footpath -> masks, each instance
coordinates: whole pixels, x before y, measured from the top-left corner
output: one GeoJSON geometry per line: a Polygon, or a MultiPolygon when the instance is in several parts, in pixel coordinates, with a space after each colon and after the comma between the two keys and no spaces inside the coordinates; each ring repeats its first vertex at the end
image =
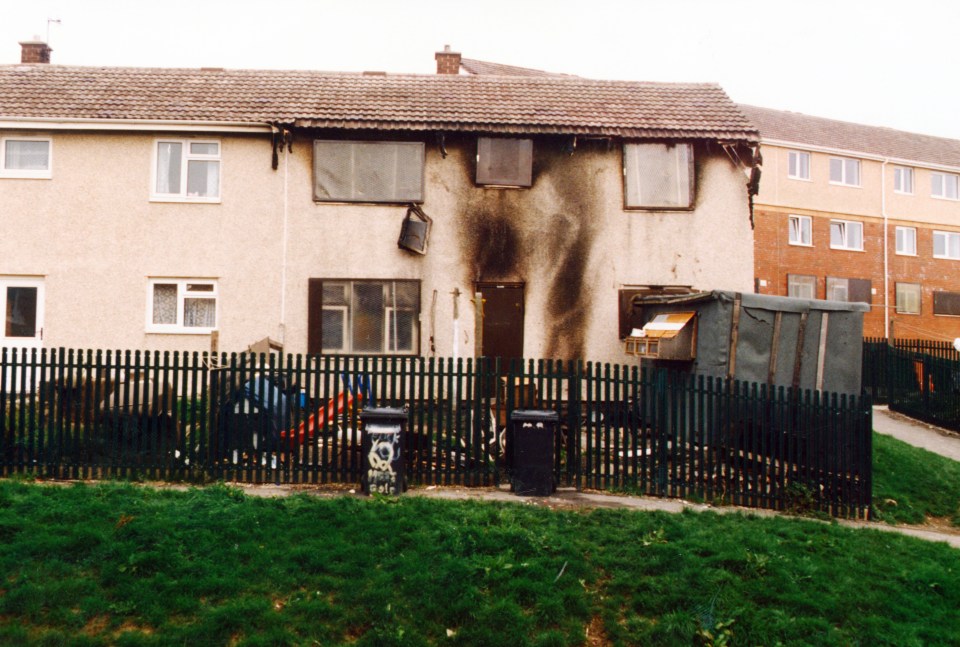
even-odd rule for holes
{"type": "MultiPolygon", "coordinates": [[[[739,513],[750,515],[770,517],[782,514],[776,511],[730,506],[714,506],[673,499],[637,496],[627,496],[588,492],[562,488],[549,497],[520,497],[505,488],[470,488],[447,486],[410,488],[403,496],[417,496],[440,499],[479,500],[517,503],[567,509],[590,508],[616,508],[643,511],[660,511],[678,513],[686,510],[724,514],[739,513]]],[[[960,435],[923,423],[890,411],[886,406],[878,406],[874,408],[873,423],[875,431],[895,437],[906,442],[960,462],[960,435]]],[[[847,527],[897,533],[932,541],[943,541],[960,550],[960,529],[941,529],[851,520],[835,520],[838,524],[847,527]]],[[[250,496],[284,496],[295,492],[312,491],[308,486],[239,485],[250,496]]],[[[320,496],[343,496],[346,492],[320,489],[315,492],[320,496]]]]}

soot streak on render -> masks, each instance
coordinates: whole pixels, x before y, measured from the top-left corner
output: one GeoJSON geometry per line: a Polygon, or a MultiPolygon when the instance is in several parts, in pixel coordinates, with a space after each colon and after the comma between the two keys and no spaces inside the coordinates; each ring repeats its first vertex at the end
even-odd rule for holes
{"type": "Polygon", "coordinates": [[[468,207],[465,220],[466,235],[464,239],[466,247],[465,256],[469,261],[470,280],[500,280],[521,281],[524,254],[521,244],[521,237],[515,222],[524,216],[523,209],[516,200],[505,196],[504,191],[475,193],[468,207]]]}

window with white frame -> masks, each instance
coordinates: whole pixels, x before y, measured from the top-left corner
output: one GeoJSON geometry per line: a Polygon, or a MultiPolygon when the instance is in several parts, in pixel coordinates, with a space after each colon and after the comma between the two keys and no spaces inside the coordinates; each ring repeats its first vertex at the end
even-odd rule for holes
{"type": "Polygon", "coordinates": [[[217,310],[218,292],[217,281],[208,279],[158,278],[148,280],[147,332],[161,333],[206,334],[217,328],[217,310]]]}
{"type": "Polygon", "coordinates": [[[693,207],[694,191],[694,158],[692,145],[681,143],[664,144],[658,143],[629,143],[624,145],[625,207],[641,209],[687,209],[693,207]]]}
{"type": "Polygon", "coordinates": [[[934,258],[960,260],[960,233],[953,232],[933,231],[933,254],[934,258]]]}
{"type": "Polygon", "coordinates": [[[913,187],[914,183],[914,172],[913,168],[894,166],[894,191],[897,193],[908,194],[912,194],[914,191],[913,187]]]}
{"type": "Polygon", "coordinates": [[[52,140],[48,138],[28,137],[2,137],[0,141],[0,178],[48,179],[52,177],[52,140]]]}
{"type": "Polygon", "coordinates": [[[314,200],[320,202],[416,203],[423,202],[425,145],[421,142],[385,142],[330,140],[316,140],[314,144],[314,200]]]}
{"type": "Polygon", "coordinates": [[[217,202],[220,198],[220,175],[221,147],[218,141],[186,140],[158,140],[155,147],[154,158],[154,178],[152,199],[159,200],[210,202],[217,202]]]}
{"type": "Polygon", "coordinates": [[[931,172],[931,196],[944,199],[957,200],[960,195],[958,195],[958,180],[960,180],[960,176],[953,174],[937,172],[931,172]]]}
{"type": "Polygon", "coordinates": [[[789,297],[809,299],[816,299],[816,293],[817,281],[816,276],[788,274],[787,279],[787,291],[789,297]]]}
{"type": "Polygon", "coordinates": [[[917,231],[915,227],[896,226],[896,254],[901,255],[906,255],[917,256],[917,231]]]}
{"type": "Polygon", "coordinates": [[[311,279],[308,316],[308,353],[377,354],[414,354],[418,353],[420,303],[419,296],[420,282],[413,280],[345,280],[311,279]]]}
{"type": "Polygon", "coordinates": [[[839,184],[849,186],[860,186],[860,160],[856,159],[831,157],[829,162],[830,174],[830,182],[833,184],[839,184]]]}
{"type": "Polygon", "coordinates": [[[832,249],[839,249],[861,251],[863,250],[863,223],[855,221],[832,220],[830,224],[830,245],[832,249]]]}
{"type": "Polygon", "coordinates": [[[810,180],[810,153],[802,151],[788,151],[788,177],[792,179],[810,180]]]}
{"type": "Polygon", "coordinates": [[[791,215],[788,220],[789,230],[789,244],[793,245],[812,246],[812,219],[808,216],[791,215]]]}
{"type": "Polygon", "coordinates": [[[921,298],[921,288],[920,284],[912,283],[904,283],[896,282],[896,312],[902,314],[920,314],[921,298]]]}

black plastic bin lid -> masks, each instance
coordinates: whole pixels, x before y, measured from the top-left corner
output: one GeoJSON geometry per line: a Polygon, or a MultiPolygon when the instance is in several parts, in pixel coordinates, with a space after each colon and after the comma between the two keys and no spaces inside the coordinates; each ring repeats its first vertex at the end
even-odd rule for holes
{"type": "Polygon", "coordinates": [[[387,420],[406,419],[408,416],[408,408],[406,405],[402,407],[389,407],[367,408],[363,409],[360,414],[361,420],[365,421],[370,420],[387,420]]]}
{"type": "Polygon", "coordinates": [[[550,422],[555,423],[559,421],[559,416],[557,412],[553,410],[527,409],[519,409],[513,411],[510,417],[511,421],[530,422],[550,422]]]}

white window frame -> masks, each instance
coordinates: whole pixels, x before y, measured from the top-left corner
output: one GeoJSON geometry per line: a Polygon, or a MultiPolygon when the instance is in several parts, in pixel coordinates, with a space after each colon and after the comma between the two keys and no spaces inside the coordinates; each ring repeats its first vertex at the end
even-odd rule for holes
{"type": "Polygon", "coordinates": [[[223,190],[222,142],[218,140],[204,139],[158,138],[153,142],[150,201],[162,202],[220,203],[223,190]],[[169,143],[181,145],[180,191],[176,193],[162,193],[158,191],[158,181],[160,145],[169,143]],[[217,188],[217,196],[198,196],[188,195],[188,169],[190,161],[216,162],[218,171],[217,188]],[[191,144],[217,145],[217,154],[210,154],[192,153],[190,149],[191,144]]]}
{"type": "Polygon", "coordinates": [[[810,171],[811,161],[811,157],[810,152],[790,150],[788,153],[788,178],[798,180],[811,181],[810,171]]]}
{"type": "Polygon", "coordinates": [[[860,187],[862,180],[862,167],[861,160],[855,158],[841,157],[831,157],[829,162],[830,166],[829,172],[830,184],[839,186],[856,187],[860,187]],[[833,180],[833,170],[834,162],[840,162],[840,180],[833,180]],[[850,177],[851,173],[848,165],[853,165],[856,169],[856,176],[855,181],[850,177]]]}
{"type": "Polygon", "coordinates": [[[52,138],[48,137],[26,136],[19,136],[10,135],[0,138],[0,178],[23,179],[52,179],[53,153],[52,138]],[[6,149],[9,141],[13,141],[46,142],[48,146],[48,161],[46,169],[19,169],[13,168],[9,170],[6,166],[6,149]]]}
{"type": "Polygon", "coordinates": [[[960,200],[960,176],[954,174],[935,171],[931,173],[931,197],[939,199],[955,201],[960,200]],[[947,195],[948,178],[951,180],[954,188],[953,195],[947,195]]]}
{"type": "Polygon", "coordinates": [[[933,257],[937,259],[960,260],[960,251],[955,255],[950,255],[950,240],[958,241],[954,245],[960,249],[960,232],[947,232],[934,230],[933,235],[933,257]],[[942,255],[936,253],[938,238],[944,241],[943,246],[945,251],[942,255]]]}
{"type": "Polygon", "coordinates": [[[851,251],[864,251],[864,236],[863,223],[858,221],[839,220],[835,219],[830,221],[830,248],[833,249],[851,251]],[[860,247],[852,246],[850,242],[850,231],[854,226],[860,228],[860,247]],[[842,240],[840,245],[835,245],[833,241],[833,231],[834,225],[839,225],[842,240]]]}
{"type": "Polygon", "coordinates": [[[811,216],[791,215],[788,218],[788,241],[790,245],[812,247],[812,220],[811,216]]]}
{"type": "Polygon", "coordinates": [[[897,314],[908,314],[921,315],[922,290],[921,283],[905,283],[897,282],[895,286],[895,310],[897,314]],[[907,290],[907,288],[915,288],[915,292],[913,289],[907,290]]]}
{"type": "Polygon", "coordinates": [[[217,279],[203,278],[169,278],[157,277],[148,279],[146,318],[146,332],[151,333],[178,334],[209,334],[217,329],[220,318],[220,302],[218,284],[217,279]],[[159,284],[168,285],[173,284],[177,285],[177,322],[173,324],[158,324],[153,322],[154,286],[159,284]],[[213,299],[215,303],[215,325],[211,327],[189,326],[184,325],[184,303],[187,298],[213,299]],[[212,286],[213,290],[195,294],[188,293],[188,286],[197,284],[208,285],[212,286]]]}
{"type": "Polygon", "coordinates": [[[895,253],[898,255],[917,256],[917,231],[916,227],[897,226],[895,232],[895,253]]]}
{"type": "Polygon", "coordinates": [[[894,166],[894,192],[899,194],[910,195],[914,194],[914,184],[915,176],[914,169],[910,167],[894,166]]]}

